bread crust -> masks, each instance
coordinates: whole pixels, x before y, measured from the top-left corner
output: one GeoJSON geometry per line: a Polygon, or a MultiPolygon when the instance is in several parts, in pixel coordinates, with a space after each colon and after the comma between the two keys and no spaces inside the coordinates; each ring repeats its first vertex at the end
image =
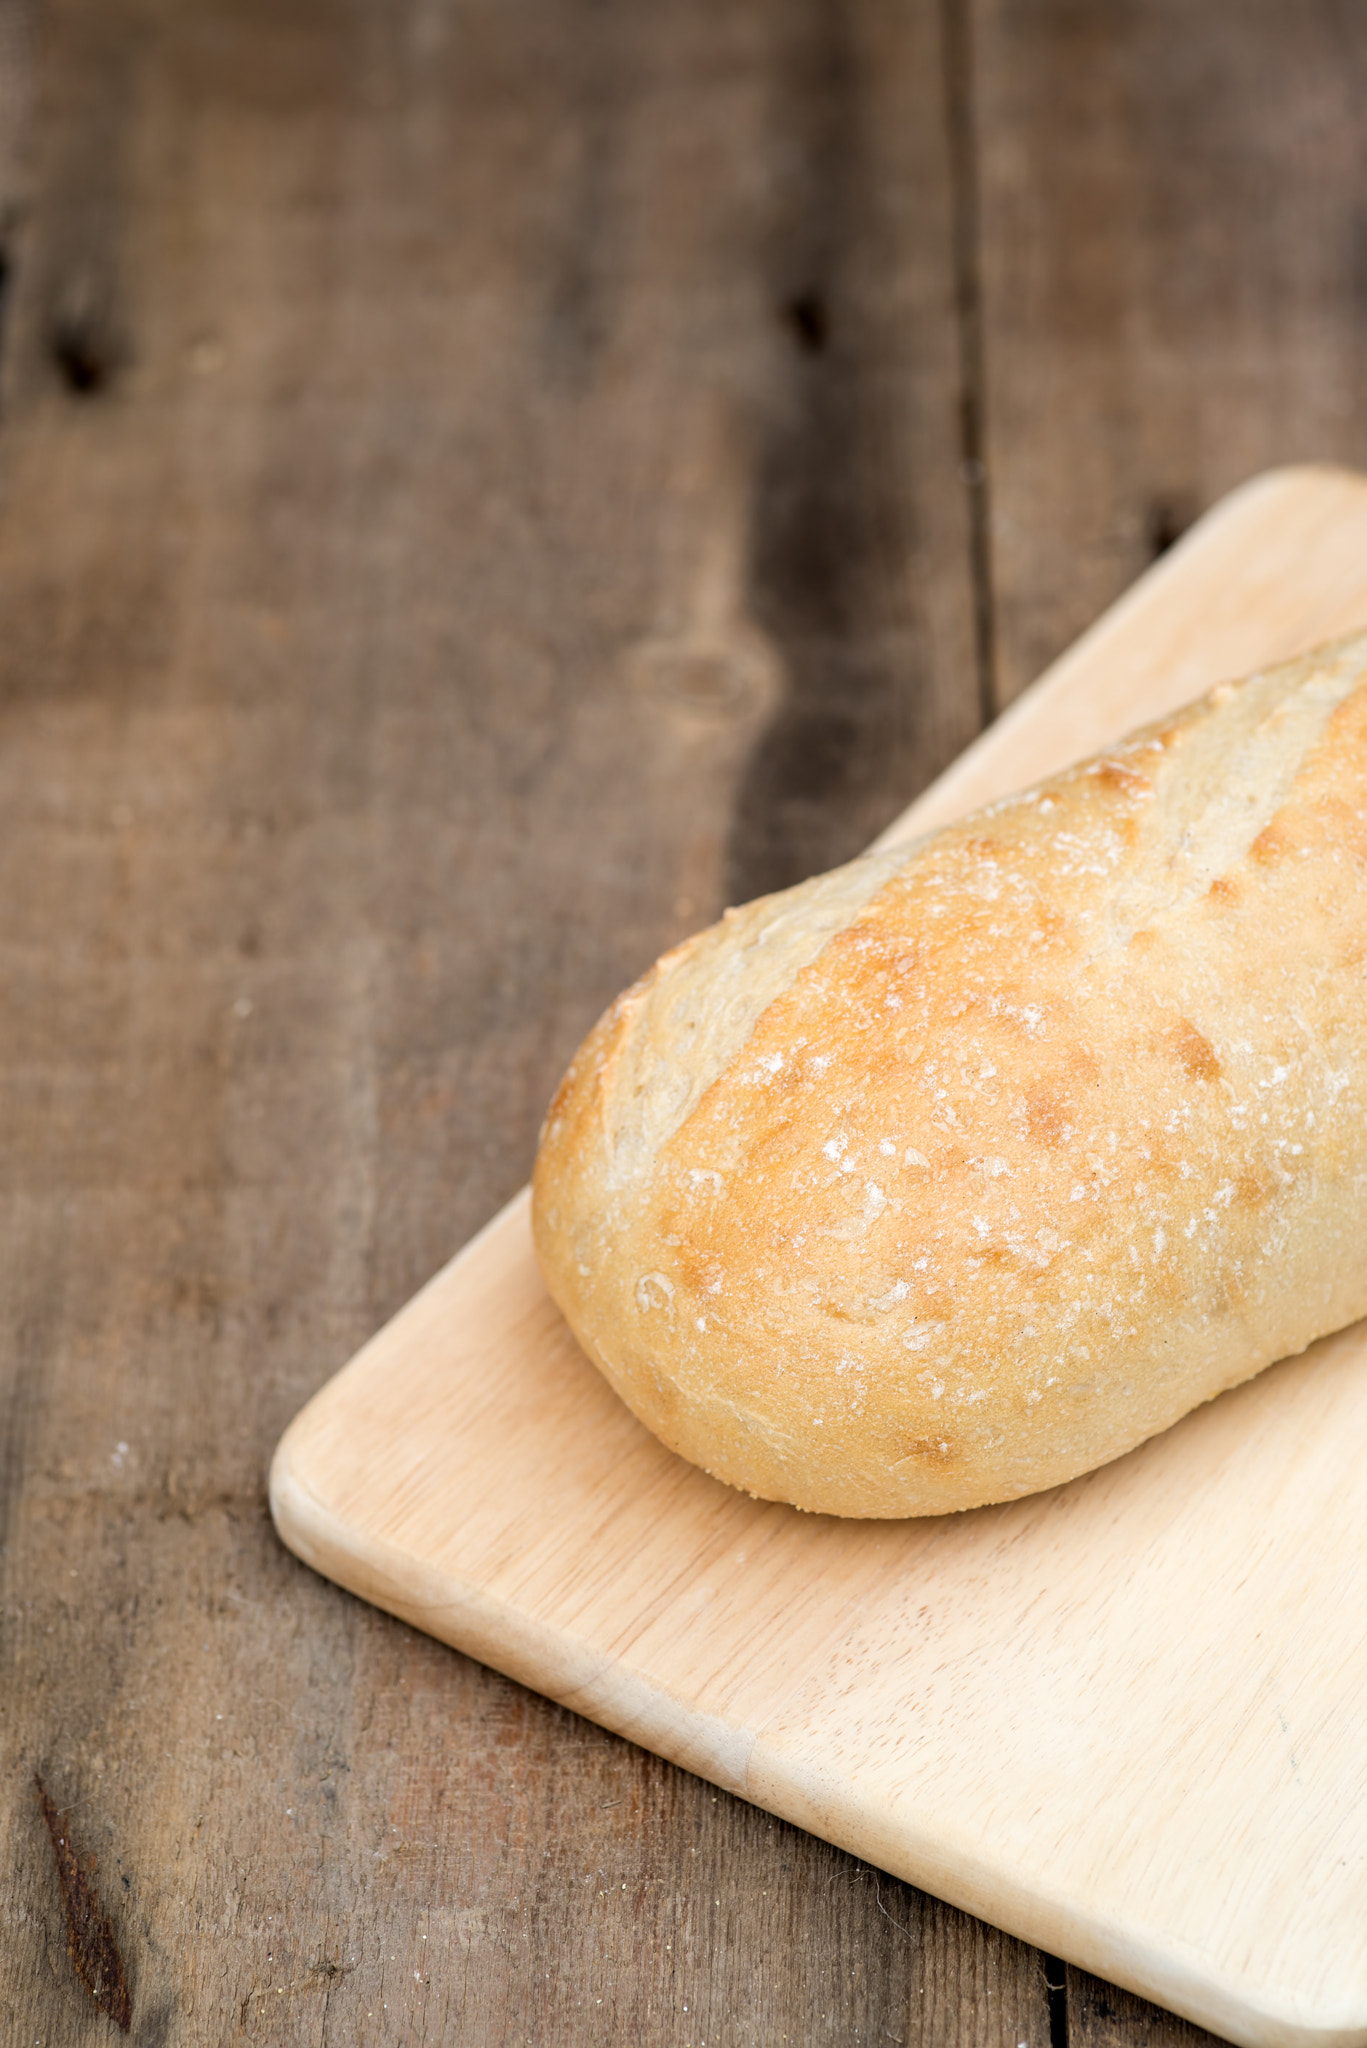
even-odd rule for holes
{"type": "Polygon", "coordinates": [[[1064,774],[931,837],[746,907],[674,951],[614,1004],[578,1053],[548,1113],[533,1181],[533,1230],[547,1284],[585,1349],[634,1412],[671,1448],[737,1488],[812,1510],[869,1518],[932,1514],[1023,1496],[1108,1461],[1269,1363],[1367,1311],[1367,635],[1231,685],[1064,774]]]}

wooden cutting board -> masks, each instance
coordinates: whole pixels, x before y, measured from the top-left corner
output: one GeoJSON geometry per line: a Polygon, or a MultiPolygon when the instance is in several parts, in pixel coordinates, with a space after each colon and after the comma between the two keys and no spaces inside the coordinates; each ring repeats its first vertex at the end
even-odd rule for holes
{"type": "MultiPolygon", "coordinates": [[[[1367,1325],[1358,1326],[1223,1397],[1116,1464],[1042,1496],[944,1519],[870,1525],[809,1516],[740,1496],[669,1454],[638,1425],[581,1355],[539,1282],[521,1195],[309,1404],[282,1439],[271,1473],[272,1510],[284,1541],[315,1568],[416,1625],[713,1781],[1028,1940],[1155,1999],[1242,2044],[1367,2043],[1367,1325]]],[[[1261,477],[1215,509],[883,836],[887,844],[1037,778],[1214,683],[1367,623],[1367,478],[1306,468],[1261,477]]]]}

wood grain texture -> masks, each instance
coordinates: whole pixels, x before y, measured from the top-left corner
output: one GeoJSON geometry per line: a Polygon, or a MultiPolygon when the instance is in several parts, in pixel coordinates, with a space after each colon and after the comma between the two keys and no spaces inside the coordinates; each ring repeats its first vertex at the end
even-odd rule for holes
{"type": "MultiPolygon", "coordinates": [[[[933,13],[819,6],[442,5],[442,0],[49,0],[9,306],[0,451],[0,949],[2,1499],[5,1870],[0,1875],[0,2030],[8,2040],[104,2041],[110,2030],[70,1966],[60,1883],[31,1775],[39,1769],[115,1935],[138,2043],[955,2041],[998,2048],[1048,2031],[1034,1955],[431,1642],[318,1581],[279,1548],[264,1511],[268,1452],[297,1404],[521,1181],[553,1078],[597,1008],[656,951],[720,906],[728,875],[806,830],[856,844],[974,731],[977,706],[960,682],[971,612],[957,457],[957,371],[933,13]],[[822,654],[871,679],[854,750],[805,793],[750,767],[800,657],[813,716],[822,654]],[[796,588],[829,489],[860,530],[855,606],[810,624],[796,588]],[[860,136],[836,223],[818,221],[827,157],[860,136]],[[785,496],[784,557],[757,569],[757,503],[785,496]],[[861,451],[838,485],[813,472],[863,407],[861,451]],[[826,294],[829,347],[809,349],[792,300],[826,294]],[[832,36],[847,48],[837,86],[818,85],[832,36]],[[891,215],[915,191],[910,234],[891,215]]],[[[16,69],[6,10],[4,106],[27,97],[16,69]]]]}
{"type": "MultiPolygon", "coordinates": [[[[539,1279],[524,1194],[383,1330],[290,1426],[272,1466],[272,1511],[291,1548],[354,1591],[781,1816],[1254,2048],[1347,2048],[1367,2041],[1367,1956],[1357,1907],[1367,1839],[1358,1546],[1345,1538],[1367,1511],[1357,1447],[1367,1420],[1367,1326],[1358,1325],[1255,1378],[1099,1472],[1010,1505],[912,1522],[841,1522],[736,1494],[664,1450],[580,1354],[539,1279]]],[[[1055,768],[1075,755],[1076,717],[1113,716],[1121,732],[1171,707],[1175,666],[1198,689],[1222,677],[1233,631],[1251,661],[1283,655],[1287,631],[1330,638],[1367,607],[1367,478],[1315,469],[1274,474],[1223,504],[975,749],[978,801],[1007,793],[1022,757],[1055,768]]],[[[909,829],[941,807],[933,789],[907,815],[909,829]]]]}
{"type": "Polygon", "coordinates": [[[1220,680],[1238,678],[1325,641],[1360,632],[1367,621],[1367,586],[1362,567],[1367,539],[1362,475],[1332,466],[1315,465],[1269,472],[1242,485],[1101,617],[913,803],[881,833],[876,845],[889,848],[946,823],[1006,792],[1024,788],[1093,753],[1141,721],[1181,708],[1220,680]]]}
{"type": "MultiPolygon", "coordinates": [[[[736,2042],[867,2038],[1042,2046],[1050,2025],[1037,1959],[963,1918],[786,1829],[312,1581],[279,1553],[263,1517],[263,1460],[287,1414],[522,1178],[545,1091],[596,1007],[662,945],[759,880],[855,847],[973,733],[976,717],[961,429],[938,7],[446,4],[446,0],[0,0],[0,252],[12,260],[0,365],[0,892],[2,1167],[0,1422],[6,1866],[0,1877],[0,2015],[19,2040],[107,2037],[67,1961],[61,1894],[29,1771],[41,1763],[124,1946],[137,2040],[691,2040],[696,2014],[736,2042]]],[[[1049,157],[1010,270],[1016,216],[997,207],[984,322],[993,392],[992,478],[1029,544],[993,559],[1026,623],[1001,636],[1009,691],[1142,565],[1155,491],[1172,491],[1194,446],[1211,494],[1266,460],[1362,451],[1351,10],[1219,7],[1202,13],[1061,6],[976,15],[953,82],[979,148],[1049,157]],[[1052,116],[1089,23],[1093,47],[1147,52],[1119,181],[1153,289],[1202,237],[1185,170],[1194,131],[1214,246],[1161,301],[1178,337],[1161,384],[1182,425],[1158,450],[1137,286],[1098,343],[1057,315],[1107,129],[1073,157],[1052,116]],[[1255,81],[1177,129],[1162,116],[1194,34],[1209,66],[1255,81]],[[1220,170],[1273,155],[1278,204],[1245,203],[1220,170]],[[1251,302],[1291,272],[1318,283],[1302,317],[1251,302]]],[[[1114,276],[1118,252],[1096,233],[1086,261],[1114,276]]]]}
{"type": "Polygon", "coordinates": [[[1058,1978],[1063,1994],[1060,2010],[1065,2018],[1069,2041],[1087,2042],[1090,2048],[1199,2048],[1211,2038],[1188,2023],[1120,1989],[1071,1966],[1060,1966],[1058,1978]]]}
{"type": "Polygon", "coordinates": [[[984,409],[998,702],[1010,701],[1200,512],[1249,475],[1286,460],[1367,461],[1361,203],[1367,143],[1353,113],[1367,82],[1367,15],[1331,0],[1216,0],[1193,11],[1176,0],[1109,6],[1074,0],[970,0],[981,238],[984,409]]]}

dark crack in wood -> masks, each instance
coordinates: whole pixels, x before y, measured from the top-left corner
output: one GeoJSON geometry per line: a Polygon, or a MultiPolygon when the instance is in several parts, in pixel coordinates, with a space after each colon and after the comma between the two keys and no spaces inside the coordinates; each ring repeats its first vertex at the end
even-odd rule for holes
{"type": "Polygon", "coordinates": [[[67,1923],[67,1946],[76,1973],[99,2009],[105,2012],[126,2033],[131,2028],[131,1998],[112,1924],[103,1911],[90,1874],[82,1866],[64,1819],[53,1803],[40,1776],[35,1774],[35,1786],[52,1845],[67,1923]]]}
{"type": "Polygon", "coordinates": [[[996,676],[995,617],[989,485],[978,150],[975,128],[975,89],[972,29],[967,0],[943,0],[942,27],[946,121],[952,209],[955,296],[959,331],[961,476],[969,492],[971,557],[978,700],[982,726],[990,724],[1000,709],[996,676]]]}
{"type": "Polygon", "coordinates": [[[1047,1992],[1051,2048],[1068,2048],[1069,2038],[1068,1993],[1066,1967],[1062,1960],[1044,1953],[1042,1957],[1047,1992]]]}

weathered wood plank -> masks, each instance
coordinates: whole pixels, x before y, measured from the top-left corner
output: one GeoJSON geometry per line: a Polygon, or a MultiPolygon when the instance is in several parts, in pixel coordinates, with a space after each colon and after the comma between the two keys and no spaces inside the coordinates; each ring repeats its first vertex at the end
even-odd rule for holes
{"type": "Polygon", "coordinates": [[[952,181],[936,8],[815,5],[794,12],[781,98],[790,164],[780,188],[781,210],[769,257],[774,292],[797,346],[783,383],[772,388],[771,428],[757,466],[752,589],[755,612],[782,650],[787,686],[783,701],[746,767],[733,828],[728,893],[735,900],[790,883],[861,852],[897,809],[964,746],[979,722],[971,607],[968,602],[969,521],[961,458],[962,343],[954,299],[952,181]]]}
{"type": "Polygon", "coordinates": [[[446,1652],[309,1576],[278,1548],[263,1511],[266,1457],[297,1405],[518,1183],[555,1073],[598,1007],[660,949],[738,890],[855,848],[972,732],[976,714],[936,13],[883,5],[444,5],[441,0],[50,0],[30,211],[18,239],[0,451],[0,964],[8,999],[0,1016],[0,1347],[5,1407],[3,1694],[9,1731],[0,2010],[15,2038],[107,2038],[67,1959],[59,1884],[31,1773],[40,1770],[116,1933],[138,2041],[930,2041],[990,2046],[1039,2037],[1044,1985],[1031,1955],[446,1652]]]}
{"type": "Polygon", "coordinates": [[[1367,74],[1367,17],[1326,0],[1270,0],[1253,8],[1228,0],[1193,9],[1172,0],[1109,7],[1078,0],[972,0],[979,175],[986,418],[997,689],[1003,703],[1030,681],[1197,513],[1250,474],[1284,460],[1367,460],[1367,413],[1363,406],[1362,124],[1356,116],[1367,74]]]}

